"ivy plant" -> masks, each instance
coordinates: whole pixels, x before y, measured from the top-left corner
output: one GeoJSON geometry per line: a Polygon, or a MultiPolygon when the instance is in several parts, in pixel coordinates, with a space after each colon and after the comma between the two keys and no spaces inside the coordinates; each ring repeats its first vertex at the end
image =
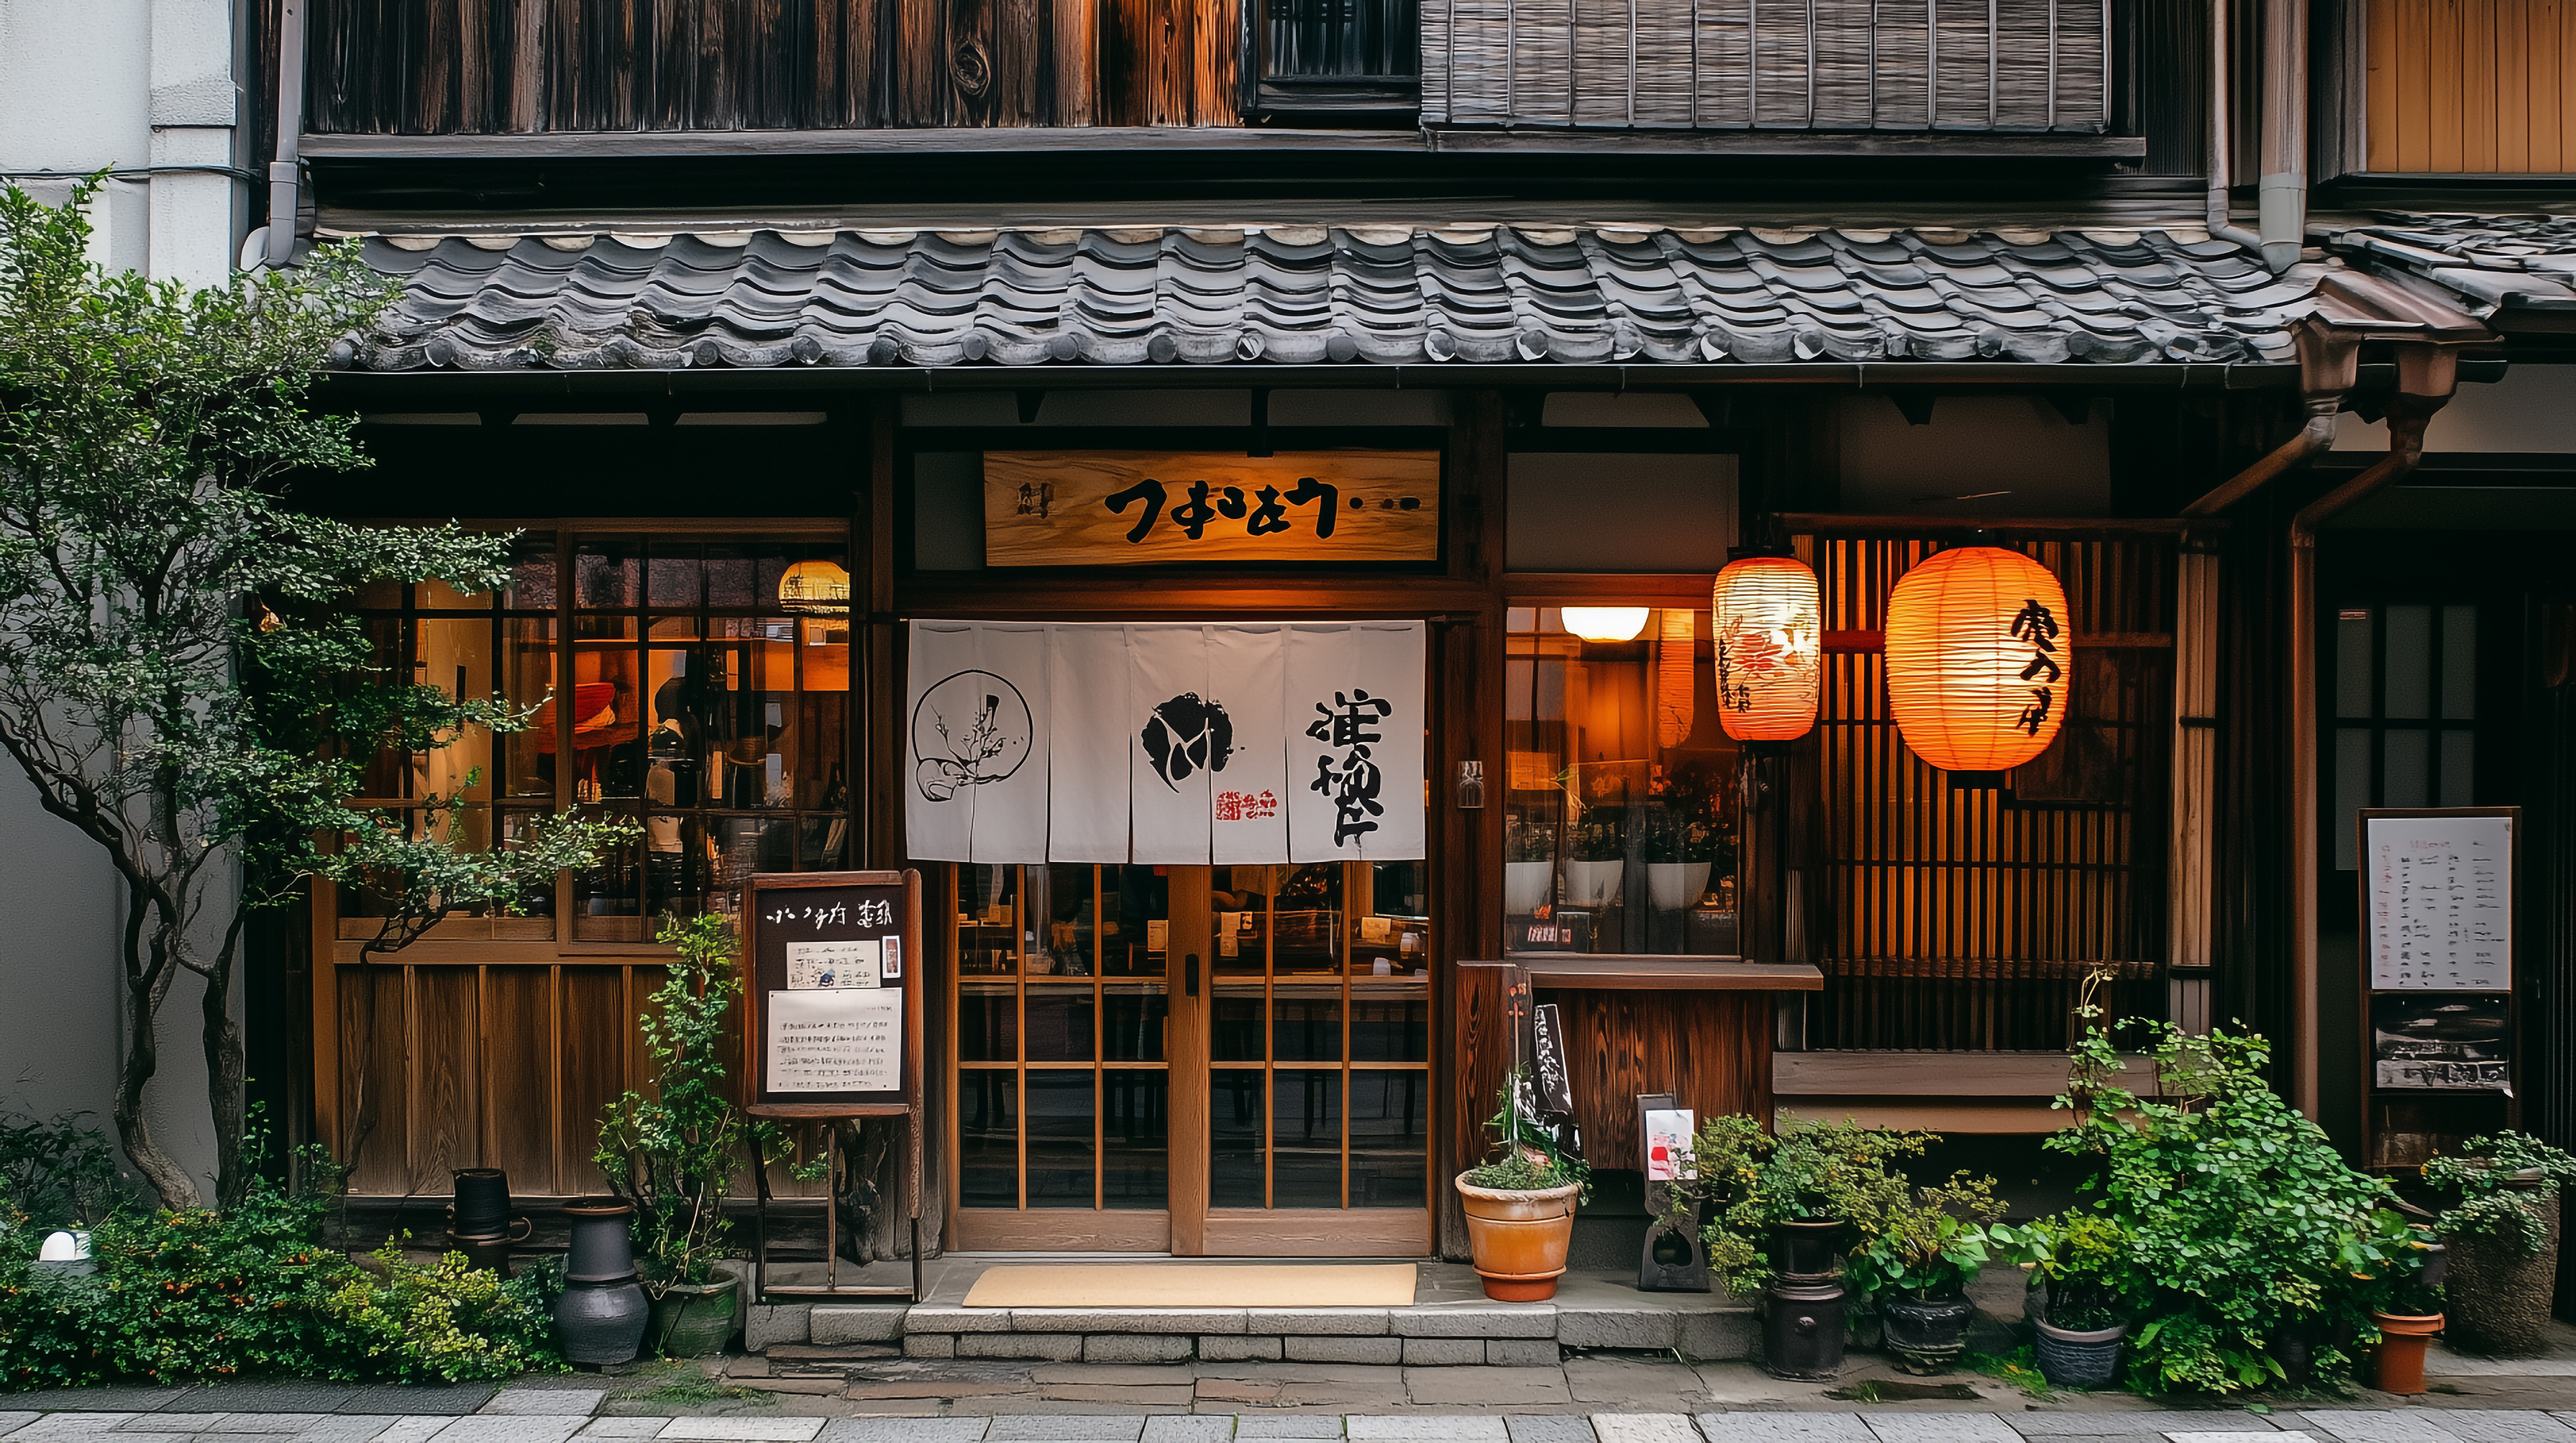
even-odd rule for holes
{"type": "Polygon", "coordinates": [[[2523,1132],[2507,1131],[2466,1139],[2461,1156],[2437,1156],[2422,1167],[2423,1180],[2457,1200],[2437,1217],[2437,1229],[2444,1238],[2493,1237],[2510,1239],[2525,1256],[2537,1256],[2547,1244],[2546,1203],[2576,1179],[2576,1157],[2523,1132]]]}
{"type": "Polygon", "coordinates": [[[1914,1188],[1899,1169],[1898,1159],[1921,1155],[1936,1136],[1930,1133],[1867,1127],[1849,1119],[1838,1122],[1806,1122],[1783,1131],[1752,1163],[1750,1146],[1739,1162],[1732,1201],[1702,1231],[1710,1268],[1726,1277],[1733,1292],[1747,1295],[1760,1291],[1773,1277],[1766,1250],[1770,1232],[1781,1223],[1832,1220],[1844,1224],[1846,1245],[1864,1248],[1899,1221],[1914,1204],[1914,1188]]]}

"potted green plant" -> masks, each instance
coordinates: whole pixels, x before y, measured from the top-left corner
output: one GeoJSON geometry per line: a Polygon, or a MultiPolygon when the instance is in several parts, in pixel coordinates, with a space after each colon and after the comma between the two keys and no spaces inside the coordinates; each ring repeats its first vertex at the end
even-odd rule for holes
{"type": "Polygon", "coordinates": [[[1589,809],[1570,832],[1568,860],[1564,864],[1566,883],[1565,903],[1569,906],[1598,910],[1619,903],[1626,854],[1625,809],[1621,807],[1601,807],[1589,809]]]}
{"type": "Polygon", "coordinates": [[[1649,896],[1653,907],[1662,911],[1679,911],[1695,905],[1706,890],[1717,853],[1717,831],[1705,816],[1675,811],[1661,814],[1647,836],[1645,849],[1649,896]]]}
{"type": "Polygon", "coordinates": [[[666,980],[638,1021],[652,1061],[652,1088],[627,1092],[608,1107],[594,1160],[619,1198],[632,1205],[631,1229],[640,1279],[652,1307],[644,1346],[676,1358],[718,1353],[738,1327],[741,1314],[735,1279],[717,1274],[713,1265],[725,1255],[731,1224],[723,1212],[732,1179],[774,1136],[756,1129],[728,1096],[723,1044],[726,1014],[742,988],[733,966],[737,942],[724,917],[704,914],[684,920],[664,918],[657,940],[675,949],[666,980]]]}
{"type": "Polygon", "coordinates": [[[1555,827],[1516,811],[1507,817],[1505,836],[1504,884],[1506,915],[1522,917],[1533,916],[1551,900],[1556,850],[1555,827]]]}
{"type": "Polygon", "coordinates": [[[2422,1167],[2423,1180],[2450,1200],[2435,1225],[2448,1250],[2449,1341],[2472,1351],[2505,1356],[2535,1354],[2543,1347],[2557,1273],[2562,1189],[2576,1179],[2576,1157],[2521,1132],[2505,1131],[2466,1140],[2461,1156],[2437,1156],[2422,1167]]]}
{"type": "Polygon", "coordinates": [[[1466,1214],[1473,1264],[1490,1299],[1512,1302],[1542,1301],[1553,1297],[1566,1264],[1575,1207],[1589,1195],[1589,1170],[1582,1160],[1560,1146],[1551,1132],[1522,1109],[1518,1100],[1524,1071],[1515,1067],[1502,1086],[1499,1111],[1488,1124],[1502,1135],[1493,1160],[1459,1173],[1454,1181],[1466,1214]]]}
{"type": "Polygon", "coordinates": [[[2424,1364],[2428,1344],[2445,1326],[2443,1288],[2447,1273],[2447,1249],[2425,1225],[2408,1223],[2388,1214],[2392,1257],[2368,1283],[2371,1321],[2380,1336],[2374,1352],[2374,1385],[2382,1391],[2404,1395],[2425,1393],[2424,1364]]]}
{"type": "Polygon", "coordinates": [[[1982,1270],[1996,1246],[2021,1243],[2019,1232],[1998,1226],[2005,1206],[1994,1194],[1995,1180],[1958,1172],[1946,1183],[1913,1191],[1914,1196],[1891,1207],[1850,1256],[1845,1275],[1855,1294],[1876,1304],[1887,1345],[1908,1372],[1927,1375],[1944,1371],[1964,1353],[1967,1330],[1974,1312],[1964,1290],[1982,1270]]]}
{"type": "Polygon", "coordinates": [[[2072,1211],[2032,1223],[2022,1234],[2035,1271],[2041,1307],[2034,1320],[2036,1361],[2045,1380],[2055,1386],[2090,1388],[2108,1385],[2117,1375],[2118,1360],[2128,1328],[2122,1302],[2132,1286],[2128,1234],[2118,1221],[2097,1211],[2072,1211]]]}

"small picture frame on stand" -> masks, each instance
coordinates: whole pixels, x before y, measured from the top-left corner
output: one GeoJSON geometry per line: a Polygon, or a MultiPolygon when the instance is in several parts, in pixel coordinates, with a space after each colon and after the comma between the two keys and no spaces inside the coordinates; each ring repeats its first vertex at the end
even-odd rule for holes
{"type": "Polygon", "coordinates": [[[1641,1291],[1708,1292],[1712,1284],[1696,1214],[1681,1228],[1667,1228],[1664,1219],[1676,1182],[1690,1178],[1689,1154],[1696,1128],[1695,1112],[1680,1108],[1675,1094],[1663,1093],[1637,1095],[1642,1158],[1644,1162],[1644,1205],[1650,1217],[1640,1253],[1638,1286],[1641,1291]]]}

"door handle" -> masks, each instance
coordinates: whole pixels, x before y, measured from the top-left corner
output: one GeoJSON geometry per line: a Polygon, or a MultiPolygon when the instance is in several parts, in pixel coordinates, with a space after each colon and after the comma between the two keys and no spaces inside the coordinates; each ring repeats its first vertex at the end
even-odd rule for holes
{"type": "Polygon", "coordinates": [[[1196,998],[1199,994],[1199,956],[1195,954],[1185,954],[1184,971],[1185,997],[1196,998]]]}

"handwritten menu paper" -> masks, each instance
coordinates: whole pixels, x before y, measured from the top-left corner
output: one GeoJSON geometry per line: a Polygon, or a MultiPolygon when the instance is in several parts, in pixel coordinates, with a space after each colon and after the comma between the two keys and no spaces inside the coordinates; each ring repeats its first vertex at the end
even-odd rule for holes
{"type": "MultiPolygon", "coordinates": [[[[799,990],[859,988],[875,988],[881,985],[880,969],[884,959],[884,946],[878,939],[829,942],[790,942],[785,947],[789,989],[799,990]]],[[[892,974],[900,977],[899,960],[892,974]]],[[[899,940],[895,956],[899,958],[899,940]]]]}
{"type": "Polygon", "coordinates": [[[835,988],[829,989],[770,991],[767,995],[767,1089],[773,1093],[816,1092],[891,1092],[900,1090],[904,995],[899,989],[835,988]]]}
{"type": "Polygon", "coordinates": [[[2511,903],[2512,847],[2511,818],[2498,816],[2366,818],[2365,857],[2372,988],[2380,990],[2510,991],[2512,935],[2511,903]]]}

